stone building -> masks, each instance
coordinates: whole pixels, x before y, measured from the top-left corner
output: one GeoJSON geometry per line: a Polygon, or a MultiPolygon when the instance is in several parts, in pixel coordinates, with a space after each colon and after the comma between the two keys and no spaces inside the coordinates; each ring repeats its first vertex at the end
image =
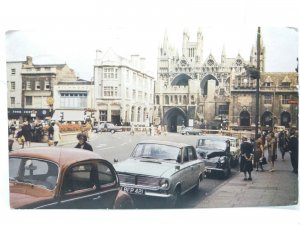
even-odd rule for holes
{"type": "Polygon", "coordinates": [[[145,72],[144,64],[146,60],[138,55],[132,55],[130,60],[120,56],[110,49],[104,54],[98,50],[94,67],[95,100],[96,101],[95,108],[96,109],[95,116],[96,120],[100,122],[105,121],[120,125],[120,124],[127,125],[131,124],[148,126],[152,120],[153,108],[154,78],[145,72]]]}
{"type": "Polygon", "coordinates": [[[60,120],[71,122],[85,121],[88,119],[94,120],[93,116],[94,117],[92,109],[94,108],[95,99],[94,98],[94,82],[79,79],[75,81],[61,81],[54,85],[53,92],[53,97],[55,100],[53,106],[55,110],[51,120],[61,121],[60,120]]]}
{"type": "MultiPolygon", "coordinates": [[[[65,64],[52,64],[38,65],[33,63],[32,57],[27,56],[25,61],[21,62],[21,68],[18,67],[18,74],[20,71],[20,75],[15,83],[19,86],[18,93],[18,98],[20,101],[14,108],[10,105],[13,108],[8,108],[8,119],[13,118],[23,120],[30,120],[35,118],[44,119],[52,116],[53,104],[53,87],[59,82],[64,80],[65,81],[77,80],[77,78],[74,71],[65,64]]],[[[8,73],[13,70],[17,71],[17,68],[12,68],[14,62],[7,62],[8,69],[8,73]]],[[[12,79],[13,74],[8,74],[8,80],[12,79]]],[[[8,87],[9,91],[13,88],[12,84],[8,87]]],[[[8,97],[11,98],[10,94],[8,97]]],[[[10,101],[13,99],[9,99],[10,101]]]]}
{"type": "MultiPolygon", "coordinates": [[[[260,81],[259,114],[259,118],[260,126],[265,129],[273,127],[275,125],[279,125],[289,127],[298,126],[298,76],[296,72],[272,72],[265,72],[261,74],[260,81]]],[[[232,124],[232,128],[237,129],[245,129],[248,127],[254,127],[255,125],[256,102],[255,97],[256,89],[253,81],[248,79],[243,79],[237,76],[232,85],[230,103],[230,112],[232,124]]]]}
{"type": "MultiPolygon", "coordinates": [[[[225,121],[229,121],[229,107],[231,100],[230,86],[232,85],[230,80],[236,80],[237,83],[247,79],[251,85],[255,86],[255,82],[251,81],[245,70],[245,66],[257,65],[256,48],[252,48],[248,60],[244,59],[239,53],[235,58],[227,58],[224,46],[219,63],[216,57],[210,54],[206,57],[203,56],[204,37],[200,28],[197,33],[196,43],[191,41],[189,33],[185,30],[183,33],[182,53],[180,55],[177,50],[170,46],[167,35],[165,34],[162,46],[158,50],[158,62],[157,73],[158,79],[155,85],[155,101],[154,120],[156,124],[162,124],[167,126],[168,131],[175,132],[182,126],[199,126],[204,123],[207,127],[212,126],[213,122],[219,119],[225,121]]],[[[265,62],[265,48],[261,42],[261,71],[264,72],[265,62]]]]}

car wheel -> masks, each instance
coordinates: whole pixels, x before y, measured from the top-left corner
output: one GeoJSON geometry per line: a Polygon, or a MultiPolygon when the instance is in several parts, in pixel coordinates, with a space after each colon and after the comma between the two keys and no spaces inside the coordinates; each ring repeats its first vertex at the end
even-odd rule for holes
{"type": "Polygon", "coordinates": [[[172,197],[171,198],[167,200],[167,207],[170,208],[177,208],[179,207],[180,197],[180,189],[181,188],[177,187],[174,192],[172,197]]]}
{"type": "Polygon", "coordinates": [[[198,179],[197,181],[197,185],[195,186],[193,190],[194,192],[198,192],[200,189],[200,183],[202,182],[203,178],[202,174],[201,174],[198,179]]]}
{"type": "Polygon", "coordinates": [[[189,133],[187,132],[184,134],[189,135],[189,133]]]}
{"type": "Polygon", "coordinates": [[[115,134],[115,130],[111,130],[112,135],[114,132],[115,134]]]}

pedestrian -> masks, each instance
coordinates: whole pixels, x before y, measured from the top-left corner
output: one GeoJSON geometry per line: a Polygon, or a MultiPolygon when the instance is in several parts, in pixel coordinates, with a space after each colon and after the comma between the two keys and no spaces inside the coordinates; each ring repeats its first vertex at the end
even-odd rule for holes
{"type": "Polygon", "coordinates": [[[293,172],[297,174],[298,174],[298,152],[299,154],[298,145],[298,136],[295,130],[291,130],[290,133],[290,137],[288,142],[288,146],[287,147],[290,153],[291,157],[291,163],[293,168],[293,172]]]}
{"type": "Polygon", "coordinates": [[[13,149],[13,145],[14,141],[13,139],[8,139],[8,148],[10,153],[13,149]]]}
{"type": "Polygon", "coordinates": [[[264,157],[263,150],[264,152],[264,147],[263,147],[261,135],[256,141],[254,145],[254,164],[256,168],[256,172],[260,166],[262,172],[264,171],[263,166],[262,158],[264,157]]]}
{"type": "Polygon", "coordinates": [[[58,143],[61,139],[60,129],[58,125],[58,122],[54,122],[56,123],[52,123],[53,127],[53,142],[54,146],[57,146],[58,143]]]}
{"type": "Polygon", "coordinates": [[[86,150],[93,151],[93,150],[92,146],[88,143],[87,142],[87,135],[83,133],[79,133],[77,136],[78,141],[79,141],[77,145],[76,144],[75,148],[85,149],[86,150]]]}
{"type": "Polygon", "coordinates": [[[135,125],[131,124],[130,133],[130,135],[134,135],[134,126],[135,125]]]}
{"type": "Polygon", "coordinates": [[[281,153],[282,159],[283,161],[284,159],[285,153],[287,150],[287,138],[286,131],[281,131],[278,136],[278,146],[281,153]]]}
{"type": "Polygon", "coordinates": [[[247,137],[243,136],[242,138],[241,151],[241,156],[240,171],[243,172],[244,172],[244,180],[248,180],[251,181],[252,179],[252,178],[251,174],[253,170],[253,166],[252,162],[253,158],[253,146],[251,143],[247,142],[247,137]],[[247,172],[248,174],[248,179],[247,176],[247,172]]]}
{"type": "Polygon", "coordinates": [[[276,154],[277,148],[277,144],[275,136],[273,132],[271,132],[268,140],[268,162],[271,163],[271,169],[268,171],[272,172],[275,171],[274,166],[275,166],[276,154]]]}
{"type": "Polygon", "coordinates": [[[53,140],[54,130],[53,125],[54,127],[54,122],[51,122],[48,129],[48,140],[53,140]]]}
{"type": "Polygon", "coordinates": [[[24,148],[25,140],[24,135],[23,137],[22,129],[18,130],[15,137],[17,141],[19,144],[19,145],[23,146],[21,148],[23,149],[24,148]]]}
{"type": "Polygon", "coordinates": [[[32,136],[32,132],[31,125],[27,122],[29,121],[25,121],[22,127],[22,135],[24,136],[26,145],[29,147],[31,146],[32,136]]]}

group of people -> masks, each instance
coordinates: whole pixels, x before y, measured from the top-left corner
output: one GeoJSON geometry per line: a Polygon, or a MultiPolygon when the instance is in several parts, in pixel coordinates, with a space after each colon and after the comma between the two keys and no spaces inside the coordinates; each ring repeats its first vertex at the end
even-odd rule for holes
{"type": "Polygon", "coordinates": [[[264,171],[263,165],[269,163],[270,165],[270,172],[275,171],[275,162],[277,159],[277,149],[279,149],[281,153],[281,159],[284,160],[285,155],[286,151],[290,153],[291,163],[293,168],[293,172],[297,174],[298,172],[298,135],[296,129],[291,129],[288,135],[286,131],[282,131],[277,133],[271,132],[269,134],[263,133],[255,140],[253,139],[247,140],[247,137],[242,137],[241,152],[240,167],[240,171],[244,173],[244,180],[252,180],[251,174],[253,170],[254,166],[258,172],[259,170],[264,171]]]}

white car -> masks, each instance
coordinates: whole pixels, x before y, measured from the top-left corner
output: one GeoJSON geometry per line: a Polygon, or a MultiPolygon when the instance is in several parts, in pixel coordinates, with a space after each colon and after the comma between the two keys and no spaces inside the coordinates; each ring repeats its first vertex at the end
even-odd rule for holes
{"type": "Polygon", "coordinates": [[[127,192],[133,196],[140,198],[147,196],[154,198],[164,199],[170,208],[178,206],[180,196],[193,189],[198,192],[200,184],[204,177],[205,169],[204,161],[198,158],[195,148],[191,145],[180,143],[161,141],[157,141],[145,140],[137,144],[131,155],[127,160],[114,164],[119,177],[122,190],[127,192]]]}

